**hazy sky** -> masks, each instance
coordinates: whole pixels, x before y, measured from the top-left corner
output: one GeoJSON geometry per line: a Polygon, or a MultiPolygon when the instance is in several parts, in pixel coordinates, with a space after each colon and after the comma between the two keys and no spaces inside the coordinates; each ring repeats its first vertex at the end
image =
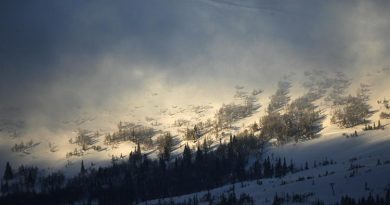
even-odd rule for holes
{"type": "Polygon", "coordinates": [[[34,118],[50,120],[65,117],[85,108],[99,109],[115,106],[124,102],[135,105],[142,104],[143,96],[154,92],[179,93],[160,97],[161,102],[174,101],[196,101],[201,97],[213,99],[224,99],[222,90],[233,89],[236,84],[262,88],[272,85],[284,74],[300,73],[304,70],[315,69],[353,73],[390,66],[390,1],[337,1],[219,0],[198,0],[82,1],[20,1],[12,0],[0,2],[0,112],[8,112],[10,106],[16,106],[18,115],[28,120],[34,118]]]}

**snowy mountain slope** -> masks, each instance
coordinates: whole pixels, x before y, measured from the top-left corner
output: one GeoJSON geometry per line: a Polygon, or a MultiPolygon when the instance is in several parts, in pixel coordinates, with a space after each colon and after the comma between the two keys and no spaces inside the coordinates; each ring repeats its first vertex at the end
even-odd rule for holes
{"type": "MultiPolygon", "coordinates": [[[[212,147],[218,146],[220,142],[228,142],[230,134],[236,134],[243,131],[255,122],[259,122],[260,117],[264,115],[273,90],[266,90],[256,97],[256,103],[259,107],[250,115],[233,123],[231,127],[219,131],[217,138],[215,133],[208,132],[195,141],[183,139],[183,130],[190,128],[200,122],[205,122],[209,119],[213,119],[216,113],[223,103],[213,102],[203,99],[203,104],[191,103],[189,98],[185,103],[181,102],[170,104],[160,100],[159,96],[164,97],[173,97],[174,93],[161,91],[148,93],[146,97],[130,105],[126,105],[124,109],[114,108],[110,110],[94,111],[95,110],[80,111],[79,115],[72,118],[65,118],[59,122],[53,122],[56,128],[38,127],[27,127],[23,129],[23,122],[9,117],[13,115],[6,115],[1,117],[12,119],[3,122],[3,127],[0,133],[0,149],[2,156],[2,165],[7,161],[12,162],[13,167],[17,168],[20,164],[38,166],[44,168],[49,173],[55,170],[62,170],[70,177],[79,171],[81,159],[89,167],[109,166],[113,157],[123,160],[127,159],[128,154],[135,149],[136,144],[128,141],[110,145],[104,144],[104,136],[115,131],[119,122],[131,122],[152,127],[157,133],[151,138],[155,141],[161,132],[168,131],[173,135],[176,142],[172,155],[177,156],[182,154],[185,143],[194,148],[205,139],[212,140],[212,147]],[[104,149],[100,151],[89,149],[81,156],[65,157],[70,152],[81,146],[69,143],[69,139],[76,137],[79,129],[87,130],[93,133],[98,131],[99,135],[94,146],[100,146],[104,149]],[[22,142],[26,143],[30,140],[34,140],[38,145],[29,149],[28,153],[22,152],[11,152],[11,147],[22,142]],[[175,125],[176,120],[185,120],[190,123],[181,126],[175,125]],[[51,150],[50,144],[57,147],[56,151],[51,150]]],[[[298,147],[308,149],[313,151],[324,149],[322,144],[330,144],[344,132],[351,133],[356,129],[360,133],[361,127],[350,129],[339,129],[330,124],[328,108],[322,99],[317,102],[319,109],[325,110],[326,118],[323,122],[324,128],[319,139],[295,145],[287,145],[283,148],[274,148],[274,154],[287,155],[298,147]]],[[[380,109],[375,101],[385,97],[381,89],[383,79],[378,80],[378,76],[367,76],[360,81],[366,81],[371,84],[372,96],[370,103],[375,111],[380,109]]],[[[254,88],[246,88],[242,86],[236,86],[229,100],[224,96],[225,103],[242,103],[242,99],[237,97],[237,93],[251,93],[254,88]]],[[[301,95],[304,90],[296,77],[291,77],[293,82],[290,94],[292,100],[301,95]]],[[[142,146],[143,152],[154,158],[158,155],[154,145],[150,147],[142,146]]],[[[330,153],[343,151],[343,149],[328,150],[329,157],[334,156],[330,153]]],[[[296,154],[295,160],[303,160],[307,156],[296,154]]],[[[379,118],[379,111],[370,118],[375,121],[379,118]]],[[[321,151],[318,157],[327,157],[321,151]]],[[[0,166],[0,173],[3,173],[4,166],[0,166]]],[[[372,142],[367,140],[358,143],[372,142]]],[[[364,152],[370,152],[368,148],[364,152]]],[[[316,155],[314,151],[311,155],[316,155]]]]}
{"type": "MultiPolygon", "coordinates": [[[[51,129],[44,127],[24,128],[26,129],[16,128],[17,124],[7,121],[2,124],[8,128],[0,130],[0,144],[3,155],[3,164],[7,161],[13,162],[13,167],[17,167],[23,164],[43,167],[49,172],[55,170],[64,170],[67,175],[70,176],[78,172],[81,160],[86,161],[88,166],[92,163],[96,167],[109,165],[113,156],[124,160],[128,154],[135,149],[136,144],[128,141],[110,145],[104,144],[104,136],[117,130],[117,124],[122,121],[131,122],[151,127],[157,132],[152,139],[155,140],[161,133],[167,131],[171,132],[177,142],[174,148],[173,155],[178,155],[182,153],[184,145],[188,143],[193,147],[197,146],[197,141],[188,141],[183,140],[183,133],[187,127],[193,127],[196,123],[203,122],[213,118],[221,104],[217,103],[197,104],[188,104],[158,105],[156,100],[152,99],[159,94],[154,94],[145,99],[145,105],[153,104],[153,107],[146,107],[142,105],[131,107],[124,113],[123,112],[117,113],[113,111],[93,112],[94,111],[83,112],[77,117],[70,119],[65,119],[60,122],[53,122],[57,127],[51,129]],[[81,149],[78,145],[69,143],[69,139],[74,139],[78,134],[78,130],[85,130],[92,133],[99,132],[99,136],[96,139],[94,146],[101,146],[103,151],[88,150],[81,156],[66,157],[67,153],[72,152],[76,149],[81,149]],[[11,152],[11,147],[16,144],[25,143],[32,140],[39,145],[29,149],[28,153],[22,152],[11,152]],[[181,127],[174,124],[176,120],[183,120],[189,122],[181,127]],[[55,151],[51,150],[50,145],[56,146],[55,151]],[[15,131],[19,136],[13,136],[15,131]]],[[[233,127],[241,127],[245,122],[252,123],[258,120],[258,114],[254,112],[251,116],[236,123],[233,127]]],[[[149,154],[153,159],[157,154],[155,146],[150,147],[142,146],[143,152],[149,154]]],[[[203,141],[203,138],[214,138],[214,134],[210,133],[205,133],[203,137],[198,141],[203,141]]],[[[223,132],[232,133],[230,129],[221,131],[220,136],[223,132]]],[[[228,133],[223,137],[222,141],[228,140],[228,133]]],[[[232,102],[236,103],[240,103],[240,99],[233,99],[232,102]]],[[[214,145],[218,145],[220,141],[214,141],[214,145]]],[[[3,166],[0,166],[0,172],[3,172],[3,166]]]]}
{"type": "MultiPolygon", "coordinates": [[[[346,131],[334,128],[332,132],[326,133],[321,138],[305,142],[293,143],[277,147],[271,146],[266,149],[267,155],[274,159],[278,157],[285,157],[288,162],[291,158],[298,166],[300,164],[303,170],[288,174],[284,177],[249,181],[232,185],[228,185],[208,191],[216,200],[222,194],[228,195],[234,186],[236,195],[239,196],[243,193],[253,197],[255,204],[272,204],[275,193],[279,196],[298,194],[310,194],[310,196],[304,204],[308,204],[314,202],[318,199],[325,202],[325,204],[329,204],[338,202],[342,196],[347,195],[357,198],[371,194],[383,196],[386,188],[390,187],[390,129],[372,131],[360,132],[358,137],[346,137],[341,134],[346,131]],[[356,168],[356,172],[350,168],[357,165],[361,168],[356,168]],[[304,169],[306,162],[308,163],[308,170],[304,169]],[[334,187],[334,195],[331,186],[332,183],[334,187]],[[332,164],[327,164],[330,160],[332,164]]],[[[167,202],[171,200],[178,202],[183,202],[196,196],[200,198],[207,194],[207,191],[161,200],[167,202]]],[[[158,204],[158,200],[148,202],[148,204],[158,204]]]]}

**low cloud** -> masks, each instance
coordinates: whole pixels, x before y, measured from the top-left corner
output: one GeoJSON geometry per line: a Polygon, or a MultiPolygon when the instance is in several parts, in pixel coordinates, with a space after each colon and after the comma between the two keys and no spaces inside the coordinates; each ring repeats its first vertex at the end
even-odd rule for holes
{"type": "Polygon", "coordinates": [[[385,1],[368,2],[364,1],[306,1],[296,4],[279,1],[262,1],[248,0],[244,1],[222,0],[187,1],[123,1],[109,2],[97,1],[93,3],[79,2],[59,2],[1,3],[1,22],[0,70],[1,74],[0,93],[3,116],[16,116],[4,114],[9,107],[17,107],[19,118],[25,120],[30,127],[38,126],[55,127],[60,122],[87,113],[101,113],[111,111],[120,117],[124,110],[137,106],[167,105],[178,103],[191,103],[224,102],[231,97],[235,84],[253,88],[274,89],[277,80],[291,73],[301,73],[305,70],[316,69],[332,72],[343,71],[352,75],[361,74],[372,68],[379,69],[390,64],[389,60],[390,44],[387,38],[390,33],[389,3],[385,1]],[[151,99],[150,93],[161,93],[151,99]]]}

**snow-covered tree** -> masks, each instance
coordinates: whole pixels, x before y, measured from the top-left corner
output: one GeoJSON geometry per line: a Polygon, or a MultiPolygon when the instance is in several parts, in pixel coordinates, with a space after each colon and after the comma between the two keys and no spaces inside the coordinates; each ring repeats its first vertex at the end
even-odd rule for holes
{"type": "Polygon", "coordinates": [[[293,137],[297,141],[300,139],[310,139],[314,137],[321,127],[318,122],[322,117],[319,110],[318,112],[315,105],[311,101],[307,95],[302,97],[298,98],[292,102],[287,106],[286,113],[284,116],[288,129],[288,133],[287,133],[289,137],[293,137]]]}
{"type": "Polygon", "coordinates": [[[370,112],[370,106],[363,100],[359,97],[349,95],[349,96],[344,99],[344,104],[338,106],[332,111],[332,115],[331,122],[340,126],[341,127],[351,127],[355,126],[359,124],[365,123],[366,118],[369,116],[370,112]]]}
{"type": "Polygon", "coordinates": [[[278,112],[271,112],[266,115],[266,116],[262,117],[260,121],[261,129],[261,136],[264,140],[268,140],[272,138],[276,138],[280,141],[285,141],[287,136],[288,131],[288,127],[282,115],[278,112]]]}

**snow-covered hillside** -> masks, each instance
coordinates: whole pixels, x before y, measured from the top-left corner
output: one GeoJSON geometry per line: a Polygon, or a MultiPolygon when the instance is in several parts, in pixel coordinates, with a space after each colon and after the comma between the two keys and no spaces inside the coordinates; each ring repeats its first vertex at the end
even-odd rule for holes
{"type": "MultiPolygon", "coordinates": [[[[332,94],[332,85],[328,82],[337,82],[338,78],[323,79],[317,76],[311,79],[312,74],[307,74],[309,85],[303,86],[292,76],[285,77],[278,85],[277,91],[266,91],[256,88],[247,89],[242,86],[234,86],[230,101],[222,103],[190,104],[159,104],[154,98],[161,94],[153,93],[145,99],[145,106],[140,105],[116,112],[83,112],[77,117],[56,122],[54,128],[42,127],[26,128],[23,122],[4,114],[0,132],[0,152],[3,164],[9,161],[15,170],[21,165],[36,166],[40,168],[40,176],[44,176],[59,170],[69,178],[79,174],[82,160],[87,170],[94,170],[100,167],[109,167],[112,163],[128,161],[130,152],[136,150],[137,144],[123,133],[132,133],[136,128],[146,132],[148,143],[139,143],[143,153],[152,159],[159,159],[158,138],[168,131],[173,138],[170,163],[183,154],[184,147],[188,145],[194,151],[202,142],[207,142],[211,149],[216,150],[220,144],[228,143],[231,136],[250,131],[259,138],[263,130],[262,126],[253,130],[254,123],[259,126],[263,117],[269,113],[269,105],[274,95],[280,91],[287,101],[279,110],[283,115],[290,103],[307,93],[318,95],[313,101],[313,106],[320,116],[313,120],[320,125],[314,132],[316,137],[297,140],[286,144],[277,140],[276,136],[267,142],[261,156],[253,156],[253,160],[249,159],[248,170],[254,160],[262,160],[269,157],[272,162],[283,157],[287,162],[293,162],[295,166],[294,172],[280,178],[270,178],[228,185],[209,191],[217,202],[223,193],[232,192],[232,186],[238,197],[242,193],[248,194],[258,204],[272,204],[274,196],[285,197],[300,193],[305,199],[305,204],[319,200],[329,203],[335,203],[344,195],[359,197],[375,194],[383,195],[385,191],[390,185],[390,119],[381,119],[382,129],[365,130],[362,124],[348,128],[343,128],[331,122],[332,108],[325,99],[332,94]],[[186,136],[193,129],[194,137],[186,136]],[[117,140],[112,136],[125,136],[117,140]],[[280,90],[281,86],[287,90],[280,90]]],[[[387,94],[381,90],[382,83],[367,75],[362,81],[370,83],[370,100],[366,100],[371,107],[371,112],[367,115],[369,123],[379,122],[381,111],[389,112],[384,103],[387,94]]],[[[202,192],[163,200],[181,202],[196,196],[202,198],[207,192],[202,192]]],[[[360,82],[342,90],[345,95],[356,92],[351,87],[356,88],[360,82]]],[[[4,173],[4,166],[0,166],[0,173],[4,173]]],[[[345,80],[347,87],[350,81],[342,78],[341,81],[345,80]]],[[[149,203],[159,203],[160,198],[149,203]]]]}
{"type": "MultiPolygon", "coordinates": [[[[299,143],[292,143],[282,146],[269,146],[266,150],[266,154],[272,159],[279,157],[285,157],[287,161],[293,160],[295,164],[301,165],[302,170],[287,175],[281,178],[275,178],[250,181],[228,185],[211,190],[167,199],[150,201],[148,204],[157,204],[163,202],[168,202],[172,200],[176,202],[183,202],[191,200],[196,196],[202,201],[209,192],[217,202],[223,193],[226,197],[232,192],[233,186],[237,197],[244,193],[254,198],[255,204],[272,204],[275,194],[282,198],[287,195],[300,194],[309,196],[305,202],[300,204],[309,204],[318,200],[323,201],[327,204],[332,204],[338,202],[342,196],[347,195],[356,198],[366,197],[370,194],[384,196],[386,189],[390,188],[390,131],[388,126],[385,130],[366,131],[364,132],[357,128],[348,130],[333,128],[324,130],[321,138],[299,143]],[[358,129],[358,136],[346,137],[345,133],[349,135],[356,129],[358,129]],[[308,169],[305,169],[306,163],[308,164],[308,169]]],[[[208,204],[208,202],[204,201],[200,204],[208,204]]]]}

